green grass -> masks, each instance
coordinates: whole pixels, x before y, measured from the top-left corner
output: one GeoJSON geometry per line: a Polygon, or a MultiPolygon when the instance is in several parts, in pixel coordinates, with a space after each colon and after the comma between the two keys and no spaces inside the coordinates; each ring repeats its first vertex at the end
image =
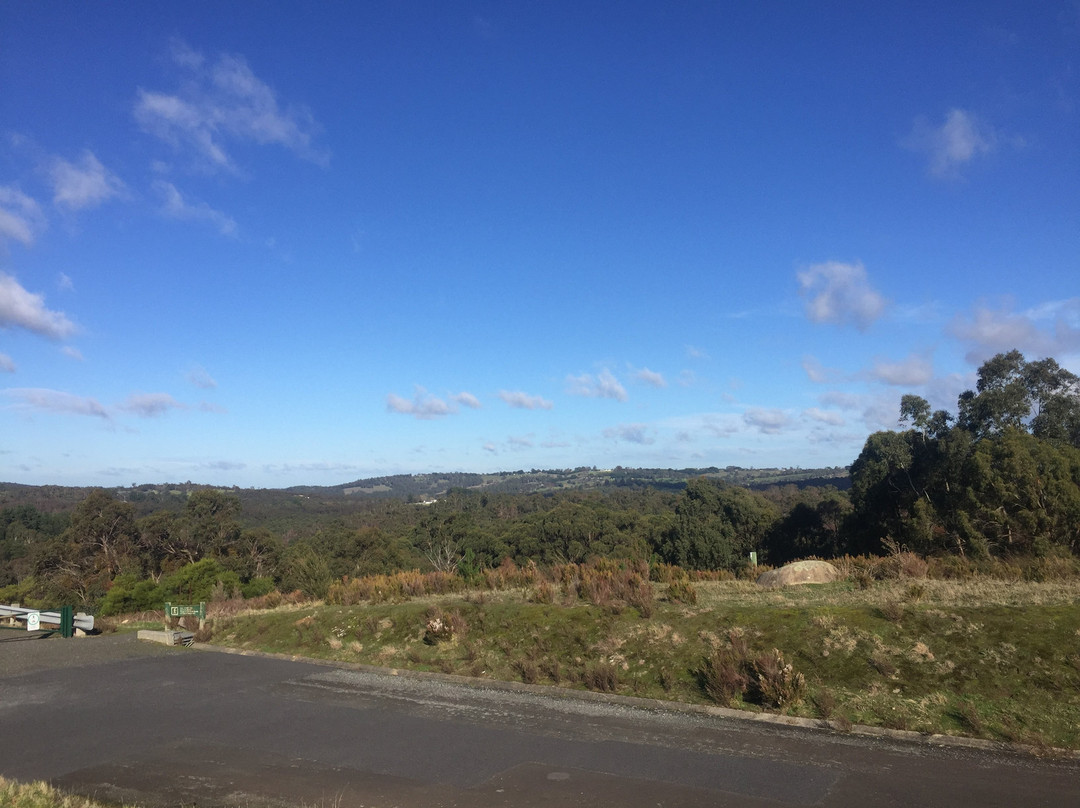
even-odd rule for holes
{"type": "Polygon", "coordinates": [[[61,793],[43,782],[27,783],[19,783],[0,776],[0,806],[7,808],[116,808],[115,804],[105,803],[83,797],[61,793]]]}
{"type": "MultiPolygon", "coordinates": [[[[806,680],[806,699],[785,709],[790,714],[848,723],[1021,742],[1043,747],[1080,748],[1080,593],[1075,584],[1011,583],[981,579],[973,582],[889,581],[862,590],[847,582],[764,591],[744,581],[695,583],[699,603],[691,607],[665,601],[662,587],[649,619],[629,606],[600,607],[559,596],[553,604],[531,603],[525,591],[475,593],[351,607],[315,605],[253,613],[215,621],[211,642],[242,648],[382,666],[595,690],[690,703],[711,703],[700,676],[705,658],[740,634],[751,658],[778,649],[806,680]],[[427,623],[436,616],[457,626],[451,636],[433,637],[427,623]]],[[[748,710],[763,710],[751,689],[731,705],[748,710]]]]}

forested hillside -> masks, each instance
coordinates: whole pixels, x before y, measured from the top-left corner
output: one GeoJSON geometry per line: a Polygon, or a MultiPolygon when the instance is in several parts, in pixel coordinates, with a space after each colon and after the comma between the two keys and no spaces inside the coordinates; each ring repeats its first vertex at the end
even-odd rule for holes
{"type": "Polygon", "coordinates": [[[240,591],[249,597],[276,589],[321,597],[335,580],[410,569],[457,572],[467,577],[510,558],[518,564],[580,562],[595,557],[663,563],[693,570],[740,570],[753,552],[771,565],[802,557],[871,554],[902,547],[922,555],[955,555],[971,561],[996,557],[1059,557],[1073,559],[1080,547],[1080,402],[1076,377],[1050,359],[1028,362],[1016,351],[994,357],[979,369],[977,388],[960,396],[956,413],[935,411],[919,396],[904,395],[898,417],[903,430],[871,434],[851,468],[849,492],[843,470],[696,470],[590,469],[378,478],[335,487],[266,491],[213,488],[189,484],[104,490],[4,485],[0,492],[0,602],[74,603],[108,612],[153,606],[166,597],[208,597],[240,591]]]}

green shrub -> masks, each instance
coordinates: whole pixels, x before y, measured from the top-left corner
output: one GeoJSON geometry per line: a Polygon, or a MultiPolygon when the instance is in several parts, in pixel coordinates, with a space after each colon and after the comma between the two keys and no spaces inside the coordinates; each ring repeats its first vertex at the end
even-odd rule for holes
{"type": "Polygon", "coordinates": [[[252,579],[241,587],[241,591],[244,598],[248,599],[265,596],[276,589],[273,579],[268,577],[259,577],[252,579]]]}
{"type": "Polygon", "coordinates": [[[160,586],[163,599],[192,603],[213,600],[216,586],[227,597],[240,590],[240,582],[236,573],[226,569],[214,559],[205,559],[186,565],[170,575],[162,579],[160,586]]]}
{"type": "Polygon", "coordinates": [[[133,574],[125,574],[115,577],[98,610],[101,615],[109,615],[162,609],[166,599],[161,586],[152,580],[140,580],[138,576],[133,574]]]}

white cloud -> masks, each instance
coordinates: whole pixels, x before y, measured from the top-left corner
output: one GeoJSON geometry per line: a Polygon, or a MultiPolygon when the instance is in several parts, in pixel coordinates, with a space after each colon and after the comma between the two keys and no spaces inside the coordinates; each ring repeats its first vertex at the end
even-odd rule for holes
{"type": "Polygon", "coordinates": [[[480,409],[482,405],[478,398],[471,393],[464,391],[449,397],[454,401],[466,407],[473,409],[480,409]]]}
{"type": "Polygon", "coordinates": [[[801,365],[810,381],[816,383],[831,383],[841,378],[842,374],[837,370],[823,366],[819,360],[812,356],[807,355],[803,358],[801,365]]]}
{"type": "Polygon", "coordinates": [[[189,383],[201,389],[214,389],[218,386],[216,380],[201,366],[196,365],[188,373],[186,377],[189,383]]]}
{"type": "Polygon", "coordinates": [[[882,315],[885,307],[885,299],[870,286],[865,269],[861,263],[849,264],[831,261],[811,266],[797,274],[801,294],[807,299],[806,312],[810,320],[816,323],[850,324],[863,331],[882,315]]]}
{"type": "Polygon", "coordinates": [[[958,177],[960,168],[977,157],[992,152],[996,147],[998,136],[992,128],[982,123],[970,112],[960,109],[952,109],[946,115],[943,123],[937,127],[922,119],[917,120],[910,135],[901,144],[911,150],[925,153],[929,159],[929,170],[932,175],[943,178],[958,177]]]}
{"type": "Polygon", "coordinates": [[[391,393],[387,397],[387,407],[390,412],[411,415],[420,420],[430,420],[451,414],[455,411],[448,403],[441,399],[428,393],[424,388],[417,387],[412,401],[408,400],[391,393]]]}
{"type": "Polygon", "coordinates": [[[948,328],[953,335],[971,346],[965,358],[976,366],[994,354],[1015,349],[1033,356],[1060,356],[1080,349],[1080,297],[1045,304],[1025,312],[1015,313],[1006,308],[992,309],[985,305],[977,305],[971,315],[958,315],[948,328]]]}
{"type": "Polygon", "coordinates": [[[187,409],[186,405],[175,400],[171,395],[164,393],[151,393],[147,394],[134,394],[128,397],[125,403],[120,405],[120,409],[142,417],[157,417],[173,409],[187,409]]]}
{"type": "Polygon", "coordinates": [[[37,202],[32,198],[11,186],[0,186],[0,239],[18,241],[29,247],[46,227],[46,221],[37,202]]]}
{"type": "Polygon", "coordinates": [[[150,91],[139,88],[133,115],[143,130],[178,148],[192,152],[200,163],[211,168],[235,171],[237,167],[225,146],[230,142],[280,145],[305,159],[322,164],[328,161],[327,153],[312,146],[318,127],[309,111],[301,106],[281,107],[273,90],[256,76],[242,57],[223,53],[212,65],[200,54],[181,42],[175,42],[172,49],[173,60],[183,76],[177,93],[150,91]]]}
{"type": "Polygon", "coordinates": [[[508,436],[507,441],[508,445],[514,448],[531,448],[534,446],[534,442],[530,436],[508,436]]]}
{"type": "Polygon", "coordinates": [[[229,216],[201,201],[188,202],[172,183],[159,180],[154,183],[153,187],[162,199],[162,213],[171,218],[188,221],[201,221],[211,223],[222,235],[231,236],[236,235],[237,227],[236,222],[229,216]]]}
{"type": "Polygon", "coordinates": [[[93,398],[77,396],[65,392],[41,388],[11,388],[3,391],[4,394],[17,400],[24,409],[38,410],[62,414],[85,415],[109,420],[109,415],[106,409],[93,398]]]}
{"type": "Polygon", "coordinates": [[[202,464],[200,468],[205,468],[210,470],[223,471],[228,471],[241,470],[247,467],[247,464],[243,462],[225,461],[214,461],[202,464]]]}
{"type": "Polygon", "coordinates": [[[824,405],[850,412],[858,416],[869,429],[874,430],[896,428],[899,411],[899,396],[894,394],[859,395],[833,391],[822,395],[819,399],[824,405]]]}
{"type": "Polygon", "coordinates": [[[636,423],[632,424],[624,424],[616,427],[605,429],[603,433],[606,438],[616,440],[643,445],[649,445],[655,443],[655,438],[652,436],[651,431],[645,424],[636,423]]]}
{"type": "Polygon", "coordinates": [[[503,390],[499,392],[500,399],[513,408],[533,410],[540,409],[549,410],[553,408],[553,403],[537,395],[532,395],[519,391],[509,391],[503,390]]]}
{"type": "Polygon", "coordinates": [[[626,401],[628,397],[626,390],[612,373],[608,369],[604,369],[595,377],[590,374],[583,374],[579,376],[567,376],[568,394],[594,398],[607,398],[619,401],[626,401]]]}
{"type": "Polygon", "coordinates": [[[743,420],[746,425],[755,429],[764,434],[780,434],[789,423],[789,418],[786,413],[778,409],[769,409],[754,407],[746,410],[743,415],[743,420]]]}
{"type": "Polygon", "coordinates": [[[45,337],[56,340],[66,338],[75,332],[76,326],[64,313],[46,309],[43,296],[29,292],[12,276],[0,272],[0,329],[18,327],[45,337]]]}
{"type": "Polygon", "coordinates": [[[657,372],[652,371],[647,368],[641,368],[635,372],[635,378],[643,383],[656,388],[666,388],[668,384],[663,375],[657,372]]]}
{"type": "Polygon", "coordinates": [[[124,193],[125,184],[105,168],[92,152],[84,150],[80,166],[59,158],[54,159],[48,171],[54,190],[53,203],[75,210],[96,206],[109,199],[124,193]]]}
{"type": "Polygon", "coordinates": [[[868,373],[870,378],[890,385],[908,387],[923,385],[933,378],[933,368],[929,358],[913,355],[899,362],[876,361],[873,367],[868,373]]]}
{"type": "Polygon", "coordinates": [[[693,345],[686,345],[685,347],[686,353],[688,358],[700,360],[706,360],[710,358],[709,354],[705,350],[693,345]]]}
{"type": "Polygon", "coordinates": [[[0,353],[0,372],[7,372],[12,373],[16,371],[16,366],[13,360],[6,354],[0,353]]]}
{"type": "Polygon", "coordinates": [[[62,353],[70,358],[80,361],[84,360],[82,353],[76,348],[72,346],[64,346],[61,350],[62,353]]]}
{"type": "Polygon", "coordinates": [[[835,426],[841,426],[846,423],[846,419],[840,413],[828,411],[816,408],[809,408],[803,411],[803,415],[812,420],[835,426]]]}

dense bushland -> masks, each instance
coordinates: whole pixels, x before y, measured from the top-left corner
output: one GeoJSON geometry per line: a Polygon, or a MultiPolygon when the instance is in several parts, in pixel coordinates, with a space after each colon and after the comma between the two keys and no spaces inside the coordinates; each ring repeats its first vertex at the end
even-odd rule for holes
{"type": "Polygon", "coordinates": [[[0,600],[53,605],[68,601],[106,614],[160,606],[161,601],[261,596],[275,590],[346,602],[374,580],[398,581],[405,570],[427,586],[476,586],[511,569],[595,570],[597,559],[606,559],[623,569],[650,569],[652,580],[671,584],[687,571],[721,570],[736,576],[749,565],[749,553],[774,566],[796,558],[888,555],[946,570],[954,563],[957,577],[971,569],[1003,565],[1022,577],[1054,576],[1075,570],[1080,540],[1080,398],[1076,377],[1049,359],[1029,362],[1015,351],[992,358],[979,369],[976,390],[961,394],[955,416],[911,395],[902,396],[899,422],[906,430],[873,433],[851,467],[851,488],[776,486],[758,491],[704,477],[690,479],[682,488],[621,485],[607,489],[507,494],[453,487],[433,505],[395,499],[375,499],[352,511],[317,517],[321,506],[302,493],[294,496],[296,518],[278,512],[261,520],[243,510],[237,493],[209,488],[191,489],[169,506],[150,511],[121,491],[92,490],[68,513],[50,513],[26,503],[0,509],[0,600]]]}

